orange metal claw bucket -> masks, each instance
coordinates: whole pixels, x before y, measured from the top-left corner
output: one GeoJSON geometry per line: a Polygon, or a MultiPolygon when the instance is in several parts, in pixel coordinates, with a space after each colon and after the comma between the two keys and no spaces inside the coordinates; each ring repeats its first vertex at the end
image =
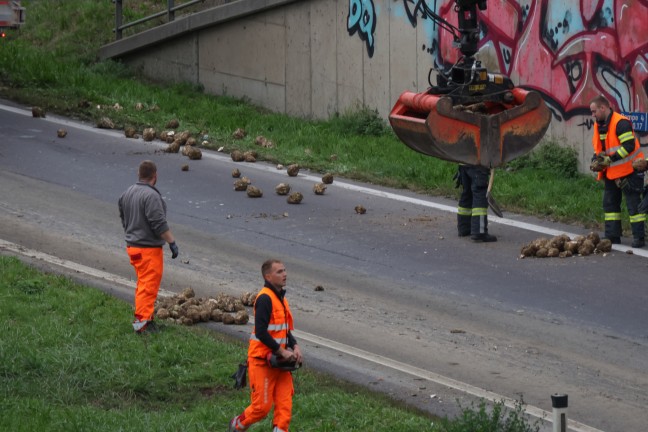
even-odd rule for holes
{"type": "Polygon", "coordinates": [[[542,99],[539,93],[518,88],[513,88],[513,101],[509,104],[487,102],[481,105],[485,109],[477,113],[453,107],[451,98],[434,94],[405,92],[400,96],[389,116],[390,123],[397,136],[409,147],[418,152],[452,162],[484,166],[488,168],[495,168],[526,154],[542,139],[551,121],[551,113],[542,99]]]}

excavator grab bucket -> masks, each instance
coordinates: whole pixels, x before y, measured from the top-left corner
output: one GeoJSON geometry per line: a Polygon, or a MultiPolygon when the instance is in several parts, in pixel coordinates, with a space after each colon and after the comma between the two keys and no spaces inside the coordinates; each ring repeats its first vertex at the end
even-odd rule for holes
{"type": "Polygon", "coordinates": [[[454,107],[451,97],[426,93],[403,92],[389,115],[390,123],[397,136],[409,147],[418,152],[448,161],[494,168],[526,154],[542,139],[551,121],[551,113],[538,92],[515,88],[511,90],[513,96],[512,101],[506,104],[483,102],[474,110],[469,107],[454,107]]]}

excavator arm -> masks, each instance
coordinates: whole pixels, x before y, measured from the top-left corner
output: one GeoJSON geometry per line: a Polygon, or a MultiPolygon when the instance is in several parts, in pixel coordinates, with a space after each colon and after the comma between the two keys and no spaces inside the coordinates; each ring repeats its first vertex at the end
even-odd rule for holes
{"type": "Polygon", "coordinates": [[[454,162],[495,168],[526,154],[542,139],[551,121],[551,114],[539,93],[516,87],[510,79],[502,74],[490,74],[473,55],[478,52],[479,32],[477,9],[486,10],[486,0],[455,0],[455,10],[458,14],[458,27],[442,19],[422,1],[423,9],[427,16],[439,24],[441,28],[452,33],[455,45],[459,46],[462,57],[447,71],[440,71],[437,76],[437,84],[420,93],[404,92],[393,107],[389,117],[390,124],[401,141],[414,150],[427,155],[454,162]]]}

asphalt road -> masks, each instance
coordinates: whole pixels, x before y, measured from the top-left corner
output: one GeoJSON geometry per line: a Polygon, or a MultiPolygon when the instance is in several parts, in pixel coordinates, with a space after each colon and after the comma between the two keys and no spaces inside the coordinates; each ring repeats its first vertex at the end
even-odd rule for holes
{"type": "MultiPolygon", "coordinates": [[[[645,282],[647,250],[626,255],[624,245],[608,254],[564,259],[518,259],[521,246],[531,240],[558,232],[588,234],[580,227],[558,225],[505,213],[505,220],[490,216],[490,232],[498,236],[498,243],[478,244],[456,237],[455,202],[336,179],[323,196],[313,194],[312,187],[322,174],[305,172],[294,178],[270,164],[233,163],[227,154],[206,151],[202,160],[192,162],[182,155],[162,153],[163,143],[126,139],[122,132],[104,130],[59,118],[34,119],[26,108],[0,105],[0,239],[132,280],[134,274],[126,259],[116,203],[121,192],[136,180],[137,165],[145,158],[157,162],[159,173],[158,187],[168,204],[168,217],[180,248],[181,258],[168,262],[162,288],[176,292],[190,285],[201,295],[255,291],[260,287],[259,263],[272,255],[285,261],[289,274],[289,294],[297,325],[306,341],[308,364],[382,391],[438,415],[456,413],[455,398],[465,403],[481,395],[523,399],[535,414],[551,410],[550,394],[568,393],[572,430],[637,431],[646,429],[648,399],[648,290],[645,282]],[[254,199],[233,190],[232,168],[239,168],[265,195],[254,199]],[[305,195],[301,205],[289,205],[273,188],[284,181],[305,195]],[[67,138],[57,138],[56,129],[67,128],[67,138]],[[358,204],[368,209],[363,216],[353,210],[358,204]]],[[[245,337],[249,328],[213,327],[245,337]]]]}

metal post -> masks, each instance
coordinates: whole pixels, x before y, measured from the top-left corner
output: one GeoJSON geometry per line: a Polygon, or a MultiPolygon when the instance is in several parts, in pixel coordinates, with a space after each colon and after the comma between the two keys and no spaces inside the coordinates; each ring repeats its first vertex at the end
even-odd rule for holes
{"type": "Polygon", "coordinates": [[[567,432],[567,417],[568,399],[568,395],[564,394],[555,394],[551,396],[552,401],[553,415],[553,432],[567,432]]]}
{"type": "Polygon", "coordinates": [[[168,20],[169,22],[174,21],[175,14],[174,5],[174,0],[168,0],[168,20]]]}
{"type": "Polygon", "coordinates": [[[122,28],[121,30],[122,22],[122,0],[114,0],[115,4],[115,30],[116,40],[120,40],[122,37],[122,28]]]}

